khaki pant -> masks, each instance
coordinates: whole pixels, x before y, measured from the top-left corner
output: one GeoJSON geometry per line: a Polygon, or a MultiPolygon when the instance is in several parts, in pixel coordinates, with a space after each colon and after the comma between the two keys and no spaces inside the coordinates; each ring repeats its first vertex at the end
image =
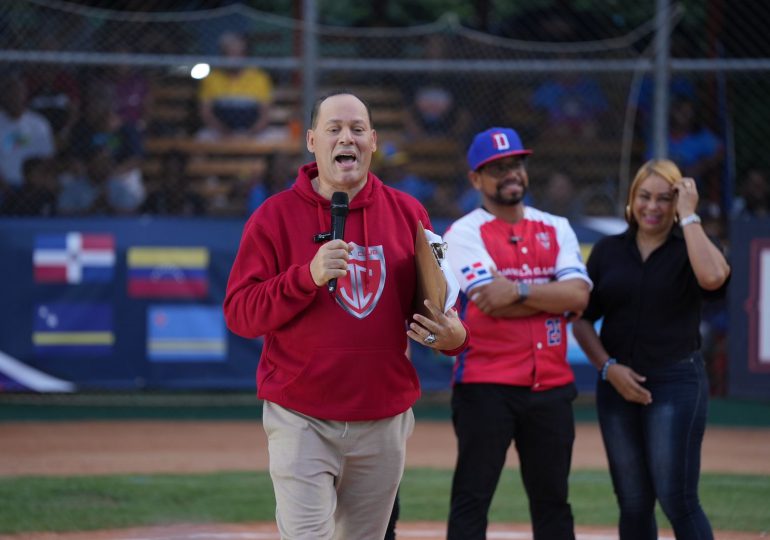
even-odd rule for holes
{"type": "Polygon", "coordinates": [[[282,540],[382,540],[404,468],[406,441],[413,431],[414,417],[411,409],[394,417],[373,421],[347,422],[322,420],[304,415],[266,401],[263,410],[263,425],[267,434],[271,476],[276,498],[276,519],[282,540]]]}

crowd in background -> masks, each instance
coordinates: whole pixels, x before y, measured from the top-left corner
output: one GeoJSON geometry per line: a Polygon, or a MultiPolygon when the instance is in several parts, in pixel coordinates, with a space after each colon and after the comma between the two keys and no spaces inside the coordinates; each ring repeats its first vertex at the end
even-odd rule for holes
{"type": "MultiPolygon", "coordinates": [[[[293,137],[297,143],[296,153],[269,155],[269,168],[240,181],[227,195],[233,203],[224,210],[232,215],[247,215],[267,197],[290,184],[303,157],[302,128],[295,125],[296,115],[277,124],[270,121],[276,82],[268,71],[254,67],[216,68],[198,84],[196,109],[191,111],[181,134],[152,116],[154,71],[120,63],[108,66],[74,68],[58,64],[5,66],[2,77],[4,92],[0,99],[0,214],[18,216],[139,215],[216,215],[221,191],[203,189],[220,178],[190,178],[189,167],[195,157],[180,151],[158,156],[150,168],[144,142],[153,135],[189,137],[201,141],[243,140],[278,141],[293,137]]],[[[532,141],[583,143],[589,156],[594,142],[610,140],[607,118],[613,113],[609,91],[593,74],[563,72],[545,79],[525,97],[479,93],[477,99],[501,103],[496,113],[481,115],[458,86],[458,78],[450,75],[417,77],[392,81],[402,94],[405,113],[399,140],[381,140],[375,164],[384,180],[418,198],[433,214],[439,228],[479,204],[461,169],[452,177],[422,176],[411,167],[410,142],[436,138],[453,138],[461,149],[472,132],[500,123],[514,125],[532,141]],[[517,114],[523,101],[528,107],[528,117],[517,114]]],[[[695,178],[704,201],[700,211],[716,235],[724,236],[727,219],[767,215],[770,204],[767,172],[752,165],[741,177],[730,208],[724,208],[725,138],[704,122],[697,87],[685,76],[672,77],[668,143],[669,155],[687,175],[695,178]]],[[[544,172],[544,187],[532,194],[539,208],[574,219],[586,215],[616,215],[618,196],[613,186],[583,183],[580,169],[555,166],[544,172]]],[[[647,147],[639,160],[652,156],[650,120],[653,88],[649,77],[641,85],[635,130],[647,147]]],[[[559,42],[574,39],[575,24],[552,11],[540,15],[536,26],[559,42]]],[[[239,60],[249,55],[249,40],[241,33],[226,30],[217,41],[221,56],[239,60]]],[[[447,41],[441,33],[425,40],[425,58],[446,58],[447,41]]],[[[112,52],[131,54],[133,44],[119,32],[109,33],[108,46],[112,52]]],[[[47,34],[40,47],[56,50],[56,34],[47,34]]]]}
{"type": "MultiPolygon", "coordinates": [[[[247,216],[271,195],[291,185],[304,159],[304,121],[298,121],[297,111],[274,122],[276,89],[284,85],[299,89],[299,82],[274,71],[252,67],[218,67],[195,86],[193,104],[183,119],[173,122],[154,114],[154,85],[168,79],[168,72],[118,62],[108,65],[71,65],[62,63],[2,65],[0,75],[0,216],[247,216]],[[267,167],[235,179],[190,174],[197,156],[181,150],[148,153],[148,141],[157,136],[203,141],[294,141],[297,150],[272,152],[267,158],[267,167]]],[[[526,202],[575,222],[585,216],[618,216],[618,201],[624,200],[616,177],[585,181],[595,173],[585,165],[597,160],[593,151],[605,143],[618,148],[617,133],[610,129],[618,115],[616,90],[595,74],[566,71],[540,77],[536,83],[481,85],[470,75],[451,73],[375,77],[354,75],[333,84],[394,88],[401,96],[404,114],[396,137],[383,130],[372,169],[387,183],[416,197],[428,210],[437,232],[479,205],[478,193],[467,183],[461,150],[445,159],[459,162],[456,173],[440,176],[423,174],[412,151],[415,141],[453,139],[460,150],[467,147],[471,134],[494,125],[512,125],[537,149],[576,146],[583,149],[584,161],[538,159],[548,167],[530,173],[538,179],[526,202]]],[[[770,216],[770,187],[767,170],[759,163],[741,162],[734,192],[725,198],[727,138],[707,110],[714,97],[703,90],[703,80],[675,72],[670,81],[668,152],[685,175],[696,179],[702,203],[699,210],[708,233],[726,243],[729,220],[770,216]]],[[[191,45],[155,25],[146,25],[139,39],[122,31],[123,23],[103,25],[99,35],[79,36],[76,26],[49,24],[25,39],[41,51],[65,50],[64,45],[90,38],[114,54],[157,53],[175,54],[191,45]]],[[[567,43],[594,39],[608,28],[607,22],[592,19],[555,4],[502,22],[494,33],[509,38],[567,43]]],[[[242,60],[269,37],[244,33],[218,25],[199,46],[205,54],[219,54],[225,59],[242,60]]],[[[639,88],[633,134],[643,149],[631,159],[639,163],[652,155],[653,79],[645,75],[639,88]]],[[[725,358],[726,307],[708,304],[704,316],[704,351],[708,358],[725,358]]],[[[459,49],[445,33],[426,37],[419,57],[425,60],[451,58],[459,49]]],[[[382,57],[407,51],[403,44],[394,42],[381,49],[382,57]]],[[[393,26],[380,14],[358,26],[393,26]]],[[[723,377],[712,377],[712,384],[723,384],[723,377]]],[[[671,47],[682,47],[682,40],[674,40],[671,47]]]]}

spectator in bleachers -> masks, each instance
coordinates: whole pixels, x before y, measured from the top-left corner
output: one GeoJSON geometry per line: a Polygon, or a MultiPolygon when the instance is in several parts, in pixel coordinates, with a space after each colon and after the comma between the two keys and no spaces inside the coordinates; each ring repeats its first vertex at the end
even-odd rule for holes
{"type": "MultiPolygon", "coordinates": [[[[652,75],[644,75],[641,80],[638,97],[636,127],[637,132],[644,140],[649,137],[652,129],[652,119],[655,89],[652,75]]],[[[681,99],[689,99],[695,101],[696,97],[696,89],[693,83],[687,76],[676,73],[671,76],[669,84],[669,98],[671,101],[681,99]]]]}
{"type": "Polygon", "coordinates": [[[598,80],[584,73],[561,72],[551,79],[545,81],[535,89],[530,100],[533,107],[544,116],[542,137],[569,139],[573,138],[592,139],[599,137],[603,120],[609,109],[608,100],[598,80]]]}
{"type": "Polygon", "coordinates": [[[101,213],[107,208],[96,209],[104,199],[101,195],[102,189],[93,182],[88,173],[87,164],[81,159],[76,158],[72,153],[66,152],[58,158],[58,182],[60,187],[57,204],[59,215],[85,215],[93,213],[101,213]]]}
{"type": "Polygon", "coordinates": [[[581,198],[572,178],[566,173],[559,171],[552,171],[548,177],[545,186],[542,197],[538,205],[541,209],[549,213],[566,218],[571,221],[578,219],[583,216],[583,210],[581,198]]]}
{"type": "Polygon", "coordinates": [[[71,74],[64,70],[56,70],[47,66],[43,68],[37,67],[28,78],[28,85],[30,92],[29,108],[43,115],[49,121],[54,135],[57,148],[62,148],[69,136],[71,130],[78,118],[80,106],[80,93],[77,81],[71,74]]]}
{"type": "Polygon", "coordinates": [[[141,136],[133,125],[123,122],[113,109],[112,95],[108,88],[100,85],[92,88],[85,103],[83,117],[73,129],[72,136],[69,143],[69,151],[87,167],[89,176],[98,183],[104,181],[107,199],[111,210],[120,214],[130,214],[137,211],[145,198],[145,188],[142,175],[143,150],[141,136]]]}
{"type": "Polygon", "coordinates": [[[142,213],[161,215],[190,216],[200,216],[206,214],[206,206],[204,198],[194,190],[191,182],[186,173],[188,158],[186,153],[178,151],[170,151],[163,154],[161,158],[161,169],[158,176],[160,184],[158,188],[149,193],[141,208],[142,213]]]}
{"type": "MultiPolygon", "coordinates": [[[[720,198],[720,191],[721,168],[724,156],[724,146],[718,136],[710,129],[700,122],[694,101],[690,98],[682,97],[672,101],[670,108],[668,144],[668,157],[677,164],[684,176],[694,178],[698,188],[698,192],[702,194],[702,204],[713,202],[719,204],[720,198]]],[[[646,154],[647,159],[652,158],[652,145],[649,145],[646,154]]]]}
{"type": "MultiPolygon", "coordinates": [[[[471,115],[466,104],[458,100],[458,80],[451,75],[441,74],[431,74],[427,76],[423,75],[410,80],[405,89],[407,107],[404,121],[407,137],[414,139],[429,137],[452,137],[462,141],[468,136],[471,128],[471,115]]],[[[426,60],[445,60],[451,57],[450,49],[452,45],[449,35],[438,33],[426,37],[422,57],[426,60]]]]}
{"type": "MultiPolygon", "coordinates": [[[[115,64],[107,73],[109,87],[114,98],[114,110],[124,123],[131,124],[140,132],[145,132],[147,121],[147,116],[151,103],[150,84],[148,78],[142,70],[134,66],[126,64],[115,64]]],[[[113,48],[114,53],[128,54],[132,52],[131,47],[126,43],[118,43],[113,48]]]]}
{"type": "Polygon", "coordinates": [[[25,82],[18,73],[7,73],[2,78],[3,93],[0,98],[0,201],[11,192],[21,188],[24,178],[22,166],[25,160],[34,157],[51,158],[54,154],[55,148],[53,135],[50,124],[43,116],[27,108],[27,90],[25,82]]]}
{"type": "Polygon", "coordinates": [[[415,89],[408,108],[405,124],[408,137],[415,139],[425,137],[451,137],[464,138],[470,126],[470,115],[467,109],[459,103],[451,89],[437,81],[429,81],[415,89]]]}
{"type": "Polygon", "coordinates": [[[436,187],[435,183],[412,172],[409,168],[409,154],[390,142],[384,142],[381,146],[376,155],[378,174],[387,185],[405,192],[419,200],[424,206],[428,205],[435,192],[436,187]]]}
{"type": "Polygon", "coordinates": [[[0,204],[0,215],[21,216],[52,216],[57,214],[57,183],[52,160],[48,158],[34,157],[25,160],[22,166],[24,178],[22,186],[17,190],[12,191],[0,204]]]}
{"type": "Polygon", "coordinates": [[[740,185],[738,196],[734,198],[731,214],[734,219],[746,220],[750,219],[770,217],[770,184],[766,173],[760,169],[756,168],[749,169],[740,185]]]}
{"type": "MultiPolygon", "coordinates": [[[[80,85],[75,75],[69,69],[58,64],[31,65],[26,71],[26,82],[29,96],[28,103],[29,108],[41,114],[48,120],[53,132],[57,149],[61,149],[65,145],[71,130],[79,116],[81,97],[80,85]]],[[[48,51],[56,51],[61,50],[61,39],[57,34],[48,33],[41,36],[40,47],[48,51]]]]}
{"type": "Polygon", "coordinates": [[[295,180],[299,169],[305,164],[306,158],[302,153],[278,152],[272,155],[269,161],[269,169],[266,175],[254,175],[246,185],[246,209],[248,216],[252,213],[272,195],[291,187],[295,180]]]}
{"type": "MultiPolygon", "coordinates": [[[[198,134],[199,139],[214,140],[236,136],[260,139],[274,138],[280,134],[269,128],[270,114],[273,98],[273,82],[268,73],[261,69],[253,67],[212,68],[211,73],[202,81],[199,92],[200,115],[203,125],[198,134]]],[[[246,57],[247,49],[246,39],[242,35],[232,32],[225,32],[220,39],[220,50],[226,58],[241,59],[246,57]]]]}

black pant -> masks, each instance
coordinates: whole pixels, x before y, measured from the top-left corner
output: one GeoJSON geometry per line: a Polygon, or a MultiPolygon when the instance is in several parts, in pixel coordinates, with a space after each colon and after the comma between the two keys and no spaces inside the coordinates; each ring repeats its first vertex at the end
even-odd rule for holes
{"type": "Polygon", "coordinates": [[[574,384],[543,392],[532,392],[529,388],[494,384],[456,384],[453,390],[452,401],[452,419],[458,442],[458,457],[452,485],[451,506],[448,527],[448,540],[470,540],[485,539],[488,520],[488,510],[500,476],[511,441],[515,441],[520,463],[520,471],[529,502],[534,540],[574,540],[574,522],[568,499],[568,482],[575,431],[572,401],[576,395],[574,384]]]}

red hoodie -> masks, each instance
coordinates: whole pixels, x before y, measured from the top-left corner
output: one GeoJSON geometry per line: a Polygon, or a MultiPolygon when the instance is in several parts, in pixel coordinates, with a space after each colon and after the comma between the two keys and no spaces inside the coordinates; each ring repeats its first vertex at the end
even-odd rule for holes
{"type": "Polygon", "coordinates": [[[313,236],[330,230],[330,202],[314,192],[310,180],[318,175],[316,163],[303,166],[293,187],[272,197],[262,204],[247,221],[227,285],[224,312],[229,330],[246,338],[266,336],[257,372],[258,397],[317,418],[344,421],[372,420],[394,416],[407,410],[419,397],[419,379],[405,352],[407,345],[406,322],[412,318],[415,286],[414,241],[418,221],[430,229],[428,214],[415,198],[385,185],[370,172],[365,186],[350,202],[343,240],[357,244],[349,262],[349,273],[339,280],[335,296],[313,283],[309,265],[319,247],[313,236]]]}

